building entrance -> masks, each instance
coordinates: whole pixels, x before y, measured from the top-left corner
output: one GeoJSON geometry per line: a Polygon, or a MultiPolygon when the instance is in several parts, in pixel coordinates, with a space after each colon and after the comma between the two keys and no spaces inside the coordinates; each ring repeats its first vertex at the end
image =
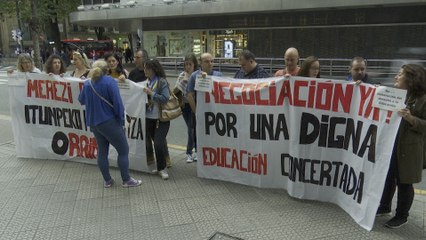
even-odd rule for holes
{"type": "Polygon", "coordinates": [[[237,30],[225,30],[221,31],[209,31],[209,35],[214,37],[213,45],[214,53],[215,57],[226,58],[233,58],[237,57],[240,52],[247,48],[247,35],[248,37],[247,31],[237,30]]]}

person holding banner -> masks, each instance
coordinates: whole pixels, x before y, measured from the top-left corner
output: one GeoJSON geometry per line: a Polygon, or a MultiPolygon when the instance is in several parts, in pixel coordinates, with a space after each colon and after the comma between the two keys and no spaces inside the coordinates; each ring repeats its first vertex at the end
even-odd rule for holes
{"type": "Polygon", "coordinates": [[[73,64],[75,65],[75,69],[71,74],[72,77],[80,78],[82,79],[86,79],[89,73],[90,69],[87,57],[83,52],[83,55],[76,51],[74,51],[72,57],[73,55],[73,64]]]}
{"type": "Polygon", "coordinates": [[[53,54],[54,55],[50,55],[45,64],[45,73],[49,74],[50,75],[58,75],[62,77],[66,71],[66,67],[65,63],[61,57],[59,55],[53,54]]]}
{"type": "Polygon", "coordinates": [[[414,196],[414,192],[413,183],[421,182],[422,178],[422,170],[426,161],[425,157],[426,131],[426,73],[422,66],[414,64],[403,65],[395,79],[395,87],[407,90],[406,108],[398,111],[398,115],[402,117],[392,154],[388,173],[379,207],[377,211],[377,216],[390,215],[392,199],[398,186],[397,204],[395,217],[386,222],[385,226],[392,228],[398,228],[407,223],[407,219],[409,215],[409,211],[413,202],[414,196]]]}
{"type": "Polygon", "coordinates": [[[103,60],[98,60],[93,64],[93,68],[89,74],[89,80],[85,81],[83,88],[79,96],[80,103],[86,107],[86,124],[94,134],[98,147],[97,163],[102,175],[104,179],[104,187],[109,188],[114,184],[114,180],[111,176],[109,170],[108,153],[110,144],[115,148],[118,154],[117,163],[120,170],[122,181],[122,187],[136,187],[141,185],[142,180],[136,180],[129,175],[129,147],[123,127],[124,123],[124,106],[120,94],[117,82],[112,77],[107,76],[108,68],[107,63],[103,60]]]}
{"type": "Polygon", "coordinates": [[[108,64],[109,69],[108,71],[108,75],[118,80],[123,81],[128,78],[129,74],[127,70],[123,68],[121,61],[121,57],[117,54],[119,53],[110,53],[112,54],[107,54],[104,59],[108,64]]]}
{"type": "MultiPolygon", "coordinates": [[[[192,112],[193,124],[192,126],[194,130],[194,142],[196,142],[196,119],[195,115],[196,111],[196,94],[195,85],[197,78],[201,78],[201,77],[205,78],[207,75],[214,76],[222,76],[222,73],[218,71],[213,70],[214,62],[213,56],[209,53],[203,53],[200,57],[200,63],[201,69],[197,70],[198,71],[193,72],[188,80],[187,91],[187,96],[188,102],[191,107],[192,112]]],[[[195,152],[195,156],[193,156],[193,161],[197,161],[198,157],[196,153],[195,152]]]]}
{"type": "Polygon", "coordinates": [[[320,78],[320,64],[318,58],[314,56],[308,56],[303,62],[300,70],[298,75],[304,77],[316,78],[320,78]]]}
{"type": "Polygon", "coordinates": [[[144,49],[138,49],[134,55],[135,68],[131,71],[130,72],[128,77],[129,79],[130,80],[137,83],[138,82],[142,82],[147,80],[147,78],[144,71],[144,63],[149,57],[148,52],[144,49]]]}
{"type": "Polygon", "coordinates": [[[287,49],[284,55],[285,67],[284,69],[280,70],[277,71],[274,76],[276,77],[287,76],[297,76],[299,71],[300,71],[300,67],[298,66],[299,58],[299,54],[297,49],[293,47],[287,49]]]}
{"type": "Polygon", "coordinates": [[[358,84],[362,82],[365,83],[371,83],[373,82],[369,80],[369,76],[366,72],[367,68],[367,64],[365,59],[361,57],[354,57],[351,61],[349,68],[349,75],[348,75],[346,80],[349,81],[354,81],[358,83],[358,84]]]}
{"type": "Polygon", "coordinates": [[[192,53],[187,55],[184,59],[184,70],[178,77],[175,87],[173,91],[176,96],[181,96],[180,99],[182,99],[183,104],[182,111],[182,115],[184,119],[187,126],[187,133],[188,137],[187,141],[186,152],[187,158],[186,163],[193,163],[193,157],[192,153],[193,149],[196,145],[194,134],[194,127],[192,126],[196,120],[193,117],[191,107],[187,99],[187,90],[188,80],[192,73],[198,69],[198,62],[195,54],[192,53]]]}
{"type": "MultiPolygon", "coordinates": [[[[34,65],[34,63],[32,57],[28,54],[23,53],[18,56],[17,64],[17,68],[18,72],[22,72],[22,73],[26,72],[31,73],[41,73],[41,71],[37,68],[34,65]]],[[[7,71],[8,74],[12,74],[14,71],[15,70],[11,69],[7,71]]]]}
{"type": "Polygon", "coordinates": [[[262,67],[256,62],[254,54],[248,50],[245,50],[240,53],[239,58],[239,63],[241,67],[242,68],[238,70],[234,76],[234,78],[241,79],[251,79],[268,78],[270,77],[269,73],[262,67]]]}
{"type": "Polygon", "coordinates": [[[154,152],[157,163],[157,169],[152,172],[154,173],[158,173],[162,179],[167,180],[169,176],[166,169],[166,164],[169,154],[166,137],[170,127],[170,121],[160,121],[159,116],[160,112],[159,105],[167,102],[170,97],[169,87],[164,70],[158,60],[154,59],[150,59],[145,62],[144,66],[146,75],[148,79],[147,85],[144,89],[144,91],[148,96],[148,103],[146,109],[146,152],[148,160],[153,158],[154,152]],[[154,142],[154,151],[153,149],[152,142],[154,142]]]}

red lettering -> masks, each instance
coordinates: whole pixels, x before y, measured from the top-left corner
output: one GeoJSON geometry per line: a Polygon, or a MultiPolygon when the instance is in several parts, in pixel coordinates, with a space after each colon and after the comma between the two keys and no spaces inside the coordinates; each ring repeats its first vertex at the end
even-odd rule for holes
{"type": "Polygon", "coordinates": [[[378,122],[379,118],[380,109],[376,108],[374,108],[374,112],[373,110],[372,103],[374,98],[375,92],[376,89],[372,87],[369,87],[367,93],[365,90],[365,86],[361,85],[360,87],[361,93],[361,99],[360,108],[358,114],[359,116],[363,116],[365,118],[370,118],[372,111],[373,113],[373,120],[378,122]],[[365,109],[365,111],[363,114],[364,106],[364,105],[367,100],[369,100],[365,109]]]}
{"type": "Polygon", "coordinates": [[[294,106],[303,107],[307,106],[306,105],[306,101],[304,100],[300,100],[299,95],[300,91],[300,87],[306,87],[308,86],[308,82],[306,81],[296,80],[294,83],[294,106]]]}
{"type": "Polygon", "coordinates": [[[234,93],[234,88],[240,87],[239,88],[243,85],[240,83],[231,83],[230,86],[230,95],[231,103],[234,104],[242,104],[242,98],[240,94],[240,96],[236,96],[235,98],[234,93]]]}
{"type": "Polygon", "coordinates": [[[361,117],[364,111],[364,105],[366,101],[370,95],[373,89],[374,88],[369,87],[367,92],[366,90],[366,86],[362,85],[359,86],[360,89],[361,99],[359,107],[358,115],[361,117]]]}
{"type": "Polygon", "coordinates": [[[284,103],[284,99],[287,98],[289,102],[289,105],[293,105],[292,98],[292,96],[290,84],[289,80],[284,80],[283,84],[281,88],[277,102],[277,105],[283,105],[284,103]]]}
{"type": "Polygon", "coordinates": [[[247,155],[247,151],[244,150],[240,150],[240,160],[239,158],[240,166],[240,170],[246,172],[247,172],[247,168],[244,168],[243,165],[242,160],[243,162],[243,155],[247,155]]]}
{"type": "Polygon", "coordinates": [[[69,141],[69,155],[70,157],[74,156],[74,151],[78,152],[76,154],[77,157],[81,157],[81,151],[79,145],[79,138],[77,134],[73,133],[69,133],[68,135],[69,141]]]}
{"type": "Polygon", "coordinates": [[[203,162],[204,166],[214,166],[232,169],[235,169],[239,171],[252,173],[257,174],[267,174],[267,154],[257,154],[253,155],[245,150],[240,150],[232,149],[224,147],[213,148],[209,147],[202,147],[203,157],[203,162]],[[243,167],[243,162],[247,162],[247,168],[243,167]],[[228,161],[228,156],[232,158],[230,165],[228,161]]]}
{"type": "Polygon", "coordinates": [[[339,111],[339,101],[342,107],[342,108],[345,113],[349,113],[350,112],[350,108],[353,92],[353,86],[355,85],[349,84],[346,85],[345,94],[343,91],[343,84],[336,84],[335,86],[333,100],[333,106],[332,111],[337,112],[339,111]]]}
{"type": "Polygon", "coordinates": [[[276,85],[275,81],[271,81],[269,87],[269,93],[270,103],[268,103],[272,106],[275,106],[276,104],[276,85]]]}
{"type": "Polygon", "coordinates": [[[329,83],[323,83],[319,82],[317,86],[316,97],[316,102],[315,106],[317,109],[326,110],[330,110],[331,106],[332,99],[333,93],[333,84],[329,83]],[[323,97],[323,96],[324,94],[325,100],[324,104],[322,101],[323,97]],[[325,94],[324,92],[325,90],[325,94]]]}
{"type": "Polygon", "coordinates": [[[74,133],[70,133],[68,134],[69,144],[69,156],[72,157],[80,157],[92,159],[95,159],[97,155],[98,150],[98,146],[97,145],[96,140],[94,137],[90,138],[84,135],[80,135],[80,136],[74,133]]]}
{"type": "Polygon", "coordinates": [[[39,81],[35,80],[34,81],[29,79],[27,82],[27,97],[32,97],[32,93],[34,92],[35,93],[35,97],[37,98],[39,97],[38,86],[38,82],[39,81]]]}
{"type": "Polygon", "coordinates": [[[84,85],[84,82],[79,82],[79,91],[81,92],[84,85]]]}
{"type": "Polygon", "coordinates": [[[244,84],[242,89],[242,93],[243,103],[246,105],[255,105],[255,91],[254,91],[256,87],[255,85],[250,83],[251,84],[244,84]]]}
{"type": "Polygon", "coordinates": [[[238,155],[236,151],[233,151],[232,154],[232,159],[231,168],[235,168],[237,169],[241,168],[239,166],[238,155]]]}
{"type": "Polygon", "coordinates": [[[47,97],[44,93],[43,95],[43,85],[45,84],[45,80],[38,80],[38,87],[37,92],[38,90],[39,96],[37,97],[44,99],[48,98],[47,97]]]}
{"type": "Polygon", "coordinates": [[[225,98],[225,90],[224,92],[223,88],[228,87],[229,87],[229,83],[227,82],[219,82],[219,93],[220,103],[225,104],[231,104],[231,101],[230,100],[225,98]]]}
{"type": "Polygon", "coordinates": [[[256,105],[269,105],[269,100],[267,99],[262,99],[261,96],[261,92],[262,88],[268,87],[269,84],[267,82],[263,82],[256,85],[255,92],[256,101],[256,105]]]}
{"type": "Polygon", "coordinates": [[[313,108],[314,106],[315,95],[316,87],[316,83],[318,82],[314,81],[310,81],[309,91],[308,96],[308,106],[309,108],[313,108]]]}

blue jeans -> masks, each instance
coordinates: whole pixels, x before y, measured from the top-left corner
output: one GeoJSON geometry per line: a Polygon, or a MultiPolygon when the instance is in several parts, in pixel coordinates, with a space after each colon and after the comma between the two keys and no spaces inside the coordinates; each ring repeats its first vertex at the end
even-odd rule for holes
{"type": "Polygon", "coordinates": [[[192,115],[192,111],[189,104],[187,103],[185,103],[184,107],[182,110],[182,115],[184,119],[187,126],[187,133],[188,137],[187,142],[186,154],[191,154],[192,156],[192,149],[197,146],[196,145],[195,133],[194,129],[195,119],[193,119],[192,115]]]}
{"type": "Polygon", "coordinates": [[[155,156],[157,163],[157,170],[160,171],[166,168],[166,159],[169,155],[166,137],[170,127],[170,121],[162,122],[157,119],[152,119],[146,118],[146,152],[147,156],[152,156],[155,151],[155,156]],[[154,147],[152,146],[152,142],[154,142],[154,147]]]}
{"type": "Polygon", "coordinates": [[[109,170],[109,163],[108,159],[109,145],[111,144],[116,149],[118,154],[117,161],[120,171],[123,182],[130,180],[129,171],[129,161],[128,156],[129,152],[129,148],[127,140],[123,127],[120,123],[118,119],[113,118],[96,126],[90,126],[91,130],[94,134],[97,142],[98,148],[97,162],[100,170],[105,181],[109,181],[111,177],[109,170]]]}

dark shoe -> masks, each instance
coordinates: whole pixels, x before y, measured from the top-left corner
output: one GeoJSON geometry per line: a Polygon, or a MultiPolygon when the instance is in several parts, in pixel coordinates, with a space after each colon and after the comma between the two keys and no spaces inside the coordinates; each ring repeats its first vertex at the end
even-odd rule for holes
{"type": "Polygon", "coordinates": [[[391,210],[383,208],[381,208],[379,207],[376,214],[376,217],[386,216],[390,216],[391,214],[391,210]]]}
{"type": "Polygon", "coordinates": [[[407,218],[396,217],[396,216],[392,218],[392,219],[385,223],[385,226],[389,228],[398,228],[406,224],[407,224],[408,221],[407,218]]]}
{"type": "Polygon", "coordinates": [[[114,185],[114,179],[112,178],[109,180],[104,182],[104,186],[105,188],[109,188],[112,187],[113,183],[114,185]]]}
{"type": "Polygon", "coordinates": [[[141,180],[137,180],[132,178],[129,178],[131,179],[125,182],[123,182],[122,187],[126,188],[131,187],[136,187],[141,185],[142,183],[142,181],[141,180]]]}

